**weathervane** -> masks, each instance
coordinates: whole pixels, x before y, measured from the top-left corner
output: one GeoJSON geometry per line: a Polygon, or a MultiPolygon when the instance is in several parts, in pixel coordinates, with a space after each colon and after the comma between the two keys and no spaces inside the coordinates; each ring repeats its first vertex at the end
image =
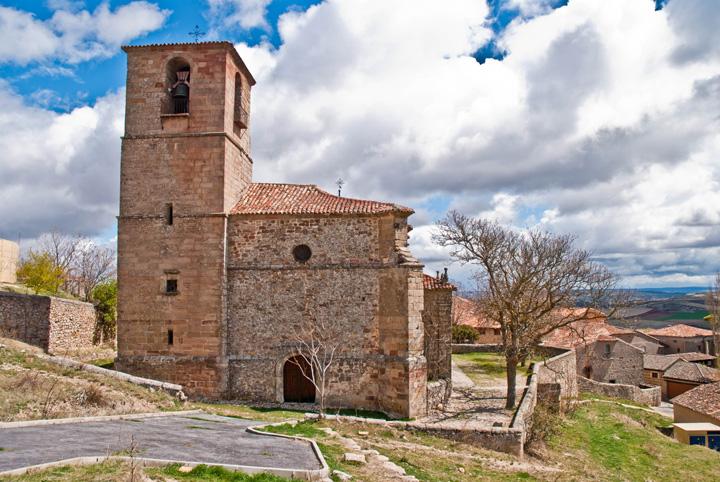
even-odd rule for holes
{"type": "Polygon", "coordinates": [[[338,178],[337,182],[336,180],[336,184],[338,187],[338,195],[340,198],[341,194],[341,191],[342,187],[345,183],[345,182],[342,178],[338,178]]]}
{"type": "Polygon", "coordinates": [[[198,42],[199,38],[203,35],[205,35],[205,32],[201,32],[199,28],[199,25],[196,24],[193,31],[192,31],[187,34],[195,38],[195,42],[198,42]]]}

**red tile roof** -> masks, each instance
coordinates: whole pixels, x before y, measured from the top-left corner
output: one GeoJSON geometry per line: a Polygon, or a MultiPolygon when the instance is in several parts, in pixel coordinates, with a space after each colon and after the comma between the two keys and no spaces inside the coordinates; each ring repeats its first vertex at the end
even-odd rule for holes
{"type": "Polygon", "coordinates": [[[712,331],[684,324],[676,324],[664,328],[651,330],[642,330],[646,333],[652,336],[656,337],[660,336],[669,337],[685,338],[689,337],[712,336],[712,331]]]}
{"type": "Polygon", "coordinates": [[[596,341],[601,338],[604,340],[617,339],[611,336],[612,327],[607,322],[605,318],[594,319],[574,322],[568,325],[556,329],[544,337],[541,344],[545,346],[568,349],[596,341]]]}
{"type": "Polygon", "coordinates": [[[699,413],[708,415],[720,420],[720,383],[712,383],[698,386],[670,400],[673,404],[685,407],[699,413]]]}
{"type": "Polygon", "coordinates": [[[698,363],[689,362],[682,360],[678,360],[665,370],[663,377],[666,379],[671,379],[703,383],[707,383],[720,381],[720,370],[714,369],[698,363]]]}
{"type": "Polygon", "coordinates": [[[688,353],[681,353],[662,355],[658,355],[648,354],[644,355],[644,368],[646,369],[658,371],[663,371],[670,367],[676,360],[683,360],[689,362],[709,361],[714,359],[715,357],[705,354],[694,352],[688,353]]]}
{"type": "Polygon", "coordinates": [[[448,289],[455,290],[456,288],[454,285],[445,280],[441,277],[439,278],[425,274],[423,274],[423,285],[424,289],[432,290],[435,289],[448,289]]]}
{"type": "Polygon", "coordinates": [[[412,209],[395,204],[366,200],[361,200],[336,196],[322,190],[314,185],[263,183],[252,183],[231,211],[231,214],[267,215],[274,214],[378,214],[396,212],[408,215],[414,213],[412,209]]]}
{"type": "Polygon", "coordinates": [[[500,324],[485,317],[476,304],[476,303],[471,300],[458,296],[453,296],[453,322],[456,324],[469,326],[475,328],[491,328],[498,329],[500,328],[500,324]]]}

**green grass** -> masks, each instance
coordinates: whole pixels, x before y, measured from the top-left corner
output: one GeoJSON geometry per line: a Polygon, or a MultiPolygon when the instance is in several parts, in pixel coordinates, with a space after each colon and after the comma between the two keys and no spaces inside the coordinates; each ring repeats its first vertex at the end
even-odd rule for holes
{"type": "Polygon", "coordinates": [[[225,416],[249,420],[254,420],[270,422],[278,422],[292,420],[299,420],[304,418],[304,411],[296,410],[289,410],[273,408],[251,407],[246,405],[222,403],[211,403],[200,402],[193,403],[191,408],[198,409],[217,415],[225,416]]]}
{"type": "Polygon", "coordinates": [[[286,482],[288,479],[270,474],[248,474],[230,471],[222,467],[214,466],[199,465],[195,467],[189,472],[180,472],[180,464],[173,464],[162,468],[144,469],[149,476],[154,477],[167,476],[179,481],[198,482],[212,481],[223,482],[286,482]]]}
{"type": "Polygon", "coordinates": [[[113,369],[115,360],[114,358],[103,358],[101,359],[91,360],[87,362],[87,363],[103,368],[109,369],[113,369]]]}
{"type": "Polygon", "coordinates": [[[326,437],[326,434],[317,427],[317,422],[313,421],[304,421],[296,424],[288,424],[269,426],[261,428],[260,430],[273,433],[295,436],[299,436],[314,439],[322,439],[326,437]]]}
{"type": "MultiPolygon", "coordinates": [[[[458,365],[471,379],[477,383],[481,383],[490,379],[504,379],[506,376],[506,366],[505,359],[502,353],[488,352],[476,352],[472,353],[456,354],[452,355],[453,359],[458,365]]],[[[524,366],[518,366],[517,371],[518,375],[529,375],[531,370],[532,361],[528,361],[524,366]]]]}
{"type": "Polygon", "coordinates": [[[656,414],[605,403],[589,403],[581,406],[563,422],[561,428],[547,443],[554,453],[554,457],[578,480],[641,481],[651,479],[655,481],[690,481],[715,480],[720,472],[720,454],[707,449],[678,443],[660,431],[671,423],[668,419],[656,414]]]}

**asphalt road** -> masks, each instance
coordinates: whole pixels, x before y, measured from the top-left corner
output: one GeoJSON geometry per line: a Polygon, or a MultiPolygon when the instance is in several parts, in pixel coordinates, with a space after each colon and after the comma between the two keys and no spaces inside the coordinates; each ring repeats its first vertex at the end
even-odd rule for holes
{"type": "Polygon", "coordinates": [[[0,429],[0,472],[45,463],[83,456],[126,455],[134,440],[139,457],[179,461],[293,469],[321,469],[321,464],[309,443],[285,438],[252,434],[245,428],[262,423],[206,414],[197,414],[105,421],[99,421],[0,429]]]}

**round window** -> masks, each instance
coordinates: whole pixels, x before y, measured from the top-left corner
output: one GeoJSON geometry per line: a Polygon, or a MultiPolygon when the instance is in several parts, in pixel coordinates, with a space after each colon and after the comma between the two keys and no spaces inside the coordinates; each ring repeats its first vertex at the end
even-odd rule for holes
{"type": "Polygon", "coordinates": [[[305,262],[309,260],[312,255],[311,249],[306,245],[302,244],[297,246],[293,249],[293,255],[296,261],[301,262],[305,262]]]}

